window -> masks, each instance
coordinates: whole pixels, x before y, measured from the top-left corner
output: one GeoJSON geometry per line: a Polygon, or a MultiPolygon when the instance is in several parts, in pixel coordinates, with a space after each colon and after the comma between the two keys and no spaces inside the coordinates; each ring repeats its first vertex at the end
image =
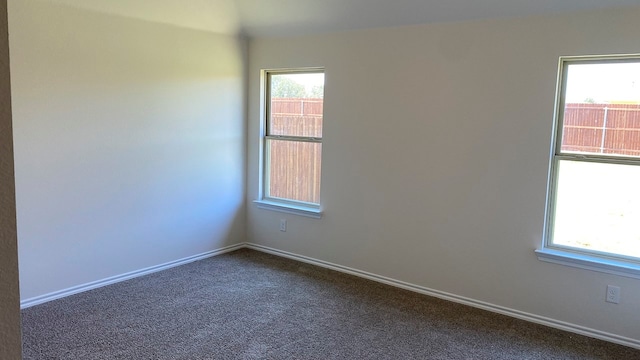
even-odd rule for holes
{"type": "Polygon", "coordinates": [[[597,264],[597,268],[617,273],[623,268],[623,275],[640,276],[640,55],[627,56],[581,57],[560,58],[559,83],[553,157],[551,166],[546,227],[546,239],[544,249],[538,253],[548,253],[574,258],[580,267],[591,268],[589,263],[597,264]]]}
{"type": "Polygon", "coordinates": [[[320,215],[320,193],[324,89],[324,73],[322,69],[301,69],[299,70],[283,70],[263,71],[264,116],[261,194],[258,206],[316,217],[320,215]]]}

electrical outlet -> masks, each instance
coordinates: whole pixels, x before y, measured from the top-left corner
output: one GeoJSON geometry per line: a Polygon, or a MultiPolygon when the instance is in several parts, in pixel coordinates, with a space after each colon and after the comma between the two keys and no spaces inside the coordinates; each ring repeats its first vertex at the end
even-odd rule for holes
{"type": "Polygon", "coordinates": [[[280,231],[285,232],[286,232],[287,226],[287,220],[285,219],[281,219],[280,222],[280,231]]]}
{"type": "Polygon", "coordinates": [[[620,300],[620,293],[621,295],[620,287],[616,286],[608,285],[607,287],[606,298],[606,302],[615,303],[615,304],[619,304],[620,300]]]}

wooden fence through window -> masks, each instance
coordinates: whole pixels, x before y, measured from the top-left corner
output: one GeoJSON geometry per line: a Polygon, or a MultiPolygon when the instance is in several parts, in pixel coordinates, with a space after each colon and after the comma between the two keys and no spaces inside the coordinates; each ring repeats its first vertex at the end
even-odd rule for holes
{"type": "MultiPolygon", "coordinates": [[[[320,199],[321,158],[322,144],[318,143],[276,140],[271,140],[266,144],[270,147],[269,192],[270,197],[282,198],[313,203],[319,203],[320,199]]],[[[323,99],[313,98],[272,98],[269,135],[296,136],[322,138],[323,112],[323,99]]]]}
{"type": "Polygon", "coordinates": [[[640,104],[607,104],[571,103],[565,106],[564,118],[561,151],[606,154],[640,156],[640,104]]]}

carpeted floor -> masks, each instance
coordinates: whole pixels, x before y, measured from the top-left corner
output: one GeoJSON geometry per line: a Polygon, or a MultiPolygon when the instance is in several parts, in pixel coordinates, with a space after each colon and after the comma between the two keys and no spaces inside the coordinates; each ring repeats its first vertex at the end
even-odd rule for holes
{"type": "Polygon", "coordinates": [[[24,359],[333,359],[640,359],[640,351],[418,294],[290,260],[250,250],[233,252],[22,310],[24,359]]]}

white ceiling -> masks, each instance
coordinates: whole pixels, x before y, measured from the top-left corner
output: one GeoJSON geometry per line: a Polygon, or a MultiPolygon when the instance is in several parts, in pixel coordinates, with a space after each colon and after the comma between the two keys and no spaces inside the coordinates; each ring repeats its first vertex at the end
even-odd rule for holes
{"type": "Polygon", "coordinates": [[[240,32],[250,36],[281,36],[347,30],[438,22],[462,21],[476,19],[522,16],[623,6],[640,6],[640,0],[43,0],[106,13],[215,32],[230,33],[240,32]]]}

